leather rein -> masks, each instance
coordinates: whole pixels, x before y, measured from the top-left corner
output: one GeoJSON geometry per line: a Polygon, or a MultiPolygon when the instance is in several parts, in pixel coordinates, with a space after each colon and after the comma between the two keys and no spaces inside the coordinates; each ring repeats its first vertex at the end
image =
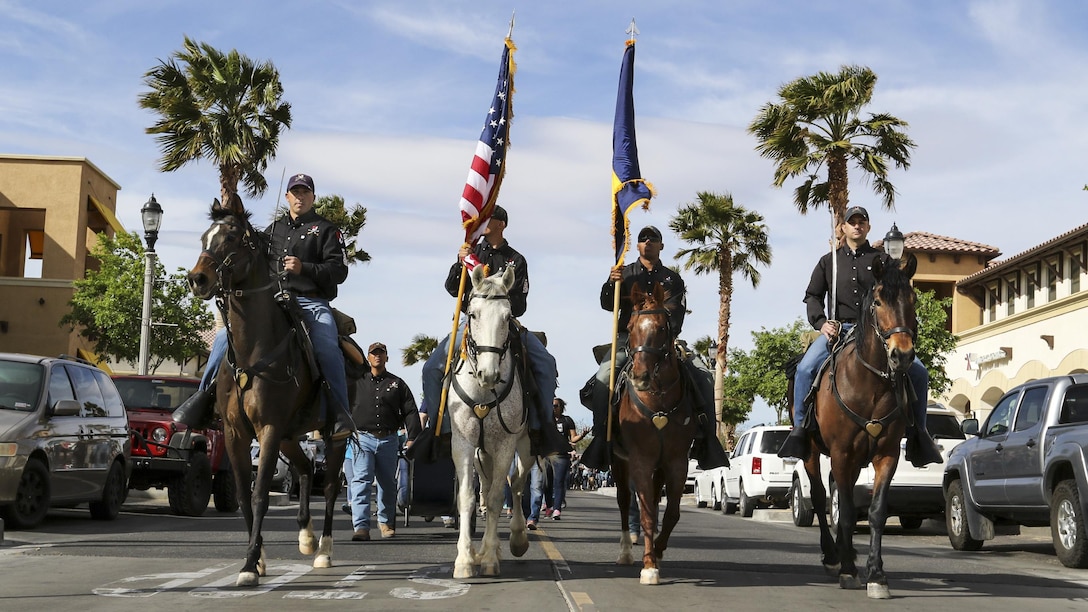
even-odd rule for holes
{"type": "MultiPolygon", "coordinates": [[[[851,334],[844,344],[855,343],[854,356],[863,366],[889,386],[896,399],[896,409],[878,419],[866,419],[850,408],[840,394],[836,374],[836,357],[840,351],[832,351],[829,375],[832,391],[842,411],[856,424],[867,431],[873,439],[878,437],[885,427],[895,419],[908,414],[910,388],[905,372],[893,371],[890,367],[886,369],[879,369],[869,363],[862,354],[860,340],[858,334],[851,334]]],[[[880,339],[886,353],[890,352],[886,341],[892,336],[901,333],[911,334],[912,340],[917,340],[915,331],[905,326],[898,326],[885,330],[881,330],[876,320],[876,305],[874,300],[870,305],[868,319],[872,329],[880,339]]]]}
{"type": "Polygon", "coordinates": [[[632,402],[643,416],[652,421],[659,431],[668,424],[670,415],[686,404],[688,397],[687,390],[683,383],[683,375],[677,360],[672,340],[673,336],[668,310],[663,308],[632,311],[632,317],[662,315],[666,317],[666,334],[668,339],[663,346],[655,346],[644,344],[627,348],[630,358],[624,368],[624,374],[627,375],[633,367],[634,355],[638,353],[647,353],[658,358],[651,373],[652,386],[657,382],[661,366],[670,362],[674,364],[677,372],[677,378],[666,387],[642,392],[637,391],[631,383],[628,375],[627,393],[632,402]],[[677,384],[682,385],[680,401],[667,410],[654,410],[640,397],[640,393],[646,393],[656,398],[658,404],[664,404],[664,399],[667,394],[673,391],[677,384]]]}
{"type": "MultiPolygon", "coordinates": [[[[499,406],[511,393],[517,368],[511,362],[510,375],[507,379],[500,378],[498,386],[490,391],[492,397],[485,401],[478,401],[469,394],[458,381],[458,375],[466,363],[474,376],[477,371],[477,358],[482,353],[494,353],[499,355],[500,369],[510,352],[510,331],[501,346],[482,345],[477,343],[472,333],[472,318],[469,317],[463,337],[463,350],[457,353],[467,355],[464,359],[458,358],[459,362],[455,368],[451,368],[451,385],[462,402],[473,408],[473,413],[481,421],[495,408],[499,406]]],[[[509,301],[508,295],[483,295],[472,293],[468,299],[501,300],[509,301]]],[[[496,411],[500,424],[507,433],[512,435],[516,432],[506,423],[501,409],[496,411]]],[[[527,419],[528,409],[522,411],[519,429],[524,425],[527,419]]],[[[483,449],[483,428],[480,428],[480,439],[476,445],[483,449]]]]}

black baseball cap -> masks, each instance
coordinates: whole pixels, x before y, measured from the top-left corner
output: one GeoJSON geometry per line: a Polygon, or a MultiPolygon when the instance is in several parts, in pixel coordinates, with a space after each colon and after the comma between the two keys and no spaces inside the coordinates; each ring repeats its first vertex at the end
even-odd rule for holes
{"type": "Polygon", "coordinates": [[[662,234],[659,229],[653,226],[646,226],[639,231],[638,238],[638,242],[643,242],[649,239],[652,239],[656,241],[662,241],[662,234]]]}

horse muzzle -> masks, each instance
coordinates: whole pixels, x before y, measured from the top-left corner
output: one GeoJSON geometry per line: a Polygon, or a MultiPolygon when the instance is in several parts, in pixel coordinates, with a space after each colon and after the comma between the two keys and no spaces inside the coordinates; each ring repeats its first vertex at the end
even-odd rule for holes
{"type": "Polygon", "coordinates": [[[897,347],[893,347],[888,351],[889,367],[892,371],[903,373],[907,372],[913,363],[915,356],[915,351],[913,348],[907,349],[902,349],[897,347]]]}
{"type": "Polygon", "coordinates": [[[214,296],[214,290],[217,283],[211,279],[208,275],[203,272],[193,270],[188,273],[187,279],[190,289],[194,296],[202,300],[208,300],[214,296]]]}

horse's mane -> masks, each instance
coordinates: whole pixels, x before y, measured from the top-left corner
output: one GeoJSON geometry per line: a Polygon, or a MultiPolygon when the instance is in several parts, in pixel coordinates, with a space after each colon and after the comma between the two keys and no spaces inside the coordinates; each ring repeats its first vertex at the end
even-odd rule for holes
{"type": "Polygon", "coordinates": [[[870,308],[876,296],[876,292],[879,287],[881,298],[887,302],[895,302],[899,300],[902,292],[911,290],[910,278],[895,261],[889,259],[884,262],[880,277],[876,278],[873,286],[867,290],[863,300],[863,306],[859,315],[860,327],[863,331],[868,328],[867,324],[871,319],[870,308]]]}
{"type": "MultiPolygon", "coordinates": [[[[218,201],[216,201],[211,204],[209,212],[209,217],[214,223],[228,217],[237,217],[238,215],[228,209],[224,206],[217,206],[218,201]]],[[[243,214],[239,217],[247,224],[249,224],[252,216],[252,212],[246,209],[243,209],[243,214]]]]}

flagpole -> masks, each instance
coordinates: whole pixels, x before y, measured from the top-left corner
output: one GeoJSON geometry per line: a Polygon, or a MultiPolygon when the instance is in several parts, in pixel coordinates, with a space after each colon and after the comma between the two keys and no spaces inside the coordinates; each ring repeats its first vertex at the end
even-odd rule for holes
{"type": "MultiPolygon", "coordinates": [[[[455,304],[455,311],[453,317],[453,322],[445,364],[443,371],[443,384],[435,424],[435,434],[440,436],[442,422],[449,391],[451,378],[449,372],[454,354],[461,307],[467,276],[467,268],[462,265],[458,293],[455,304]]],[[[466,241],[465,246],[469,246],[466,241]]]]}

